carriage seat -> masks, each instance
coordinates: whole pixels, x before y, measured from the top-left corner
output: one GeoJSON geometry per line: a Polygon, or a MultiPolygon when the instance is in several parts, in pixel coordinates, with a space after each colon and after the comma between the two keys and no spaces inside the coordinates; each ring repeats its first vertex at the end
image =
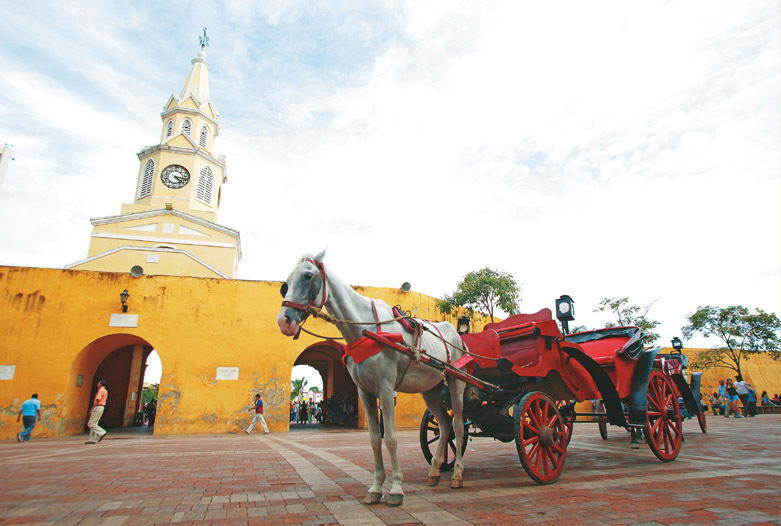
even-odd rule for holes
{"type": "Polygon", "coordinates": [[[461,339],[473,356],[475,361],[480,368],[485,368],[496,367],[497,360],[501,357],[500,350],[500,338],[496,331],[486,328],[483,332],[475,333],[462,334],[461,339]]]}
{"type": "Polygon", "coordinates": [[[578,344],[586,354],[596,361],[600,365],[607,366],[615,364],[615,357],[619,356],[636,361],[644,349],[642,342],[643,333],[638,327],[614,327],[572,334],[565,337],[566,341],[578,344]]]}

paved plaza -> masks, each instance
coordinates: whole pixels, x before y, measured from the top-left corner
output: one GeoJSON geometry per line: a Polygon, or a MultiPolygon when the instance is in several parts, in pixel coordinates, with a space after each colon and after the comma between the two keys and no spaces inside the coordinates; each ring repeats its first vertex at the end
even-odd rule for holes
{"type": "Polygon", "coordinates": [[[762,415],[746,419],[708,417],[709,433],[703,436],[695,420],[685,422],[686,440],[676,462],[660,463],[647,446],[632,451],[626,431],[610,426],[608,441],[601,440],[595,423],[576,424],[563,475],[556,484],[539,487],[523,471],[513,443],[500,443],[488,438],[471,439],[465,458],[465,488],[451,491],[446,473],[439,487],[425,486],[427,471],[416,430],[399,430],[399,451],[404,473],[405,501],[401,508],[360,504],[372,477],[372,458],[366,431],[297,429],[289,433],[160,436],[114,431],[99,445],[84,445],[85,436],[35,440],[29,443],[3,442],[0,447],[0,524],[89,524],[112,525],[159,524],[378,524],[781,524],[781,415],[762,415]]]}

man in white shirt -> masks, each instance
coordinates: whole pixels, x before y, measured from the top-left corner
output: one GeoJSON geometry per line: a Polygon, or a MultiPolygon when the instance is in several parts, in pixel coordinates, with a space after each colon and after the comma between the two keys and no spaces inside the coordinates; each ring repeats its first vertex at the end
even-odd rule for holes
{"type": "Polygon", "coordinates": [[[736,381],[734,385],[737,391],[738,397],[740,398],[742,406],[743,416],[746,417],[748,416],[748,396],[749,398],[748,384],[744,381],[740,375],[735,376],[736,381]]]}

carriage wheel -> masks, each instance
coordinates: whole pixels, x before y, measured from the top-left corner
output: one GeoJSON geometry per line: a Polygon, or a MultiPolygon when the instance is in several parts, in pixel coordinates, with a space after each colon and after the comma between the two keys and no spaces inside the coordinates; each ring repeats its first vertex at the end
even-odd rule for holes
{"type": "Polygon", "coordinates": [[[707,434],[707,426],[706,417],[704,411],[700,410],[702,411],[697,415],[698,422],[701,430],[703,434],[707,434]]]}
{"type": "MultiPolygon", "coordinates": [[[[420,442],[423,455],[430,465],[440,438],[438,423],[435,416],[428,410],[426,410],[421,421],[420,430],[420,442]]],[[[447,447],[445,449],[443,463],[440,469],[442,471],[449,471],[454,467],[456,456],[456,439],[454,430],[451,426],[447,447]]],[[[462,457],[466,450],[468,441],[470,422],[465,421],[464,428],[464,437],[462,447],[462,457]]],[[[452,417],[452,412],[448,410],[448,414],[452,417]]]]}
{"type": "Polygon", "coordinates": [[[680,450],[682,439],[682,422],[675,389],[669,378],[660,371],[654,369],[651,372],[648,384],[647,405],[647,419],[646,438],[651,449],[657,458],[664,462],[672,461],[676,458],[680,450]]]}
{"type": "Polygon", "coordinates": [[[514,411],[516,447],[523,467],[529,476],[539,484],[549,484],[555,482],[562,472],[566,455],[567,439],[566,425],[559,412],[554,401],[548,396],[540,392],[532,392],[523,397],[514,411]]]}
{"type": "MultiPolygon", "coordinates": [[[[603,440],[608,440],[608,431],[607,426],[608,420],[606,415],[601,415],[596,417],[599,431],[600,435],[603,440]]],[[[598,400],[596,404],[596,412],[601,413],[605,411],[604,401],[598,400]]]]}
{"type": "Polygon", "coordinates": [[[571,402],[560,400],[556,402],[556,406],[560,413],[563,419],[566,431],[566,444],[569,444],[572,438],[575,418],[574,411],[574,401],[571,402]]]}

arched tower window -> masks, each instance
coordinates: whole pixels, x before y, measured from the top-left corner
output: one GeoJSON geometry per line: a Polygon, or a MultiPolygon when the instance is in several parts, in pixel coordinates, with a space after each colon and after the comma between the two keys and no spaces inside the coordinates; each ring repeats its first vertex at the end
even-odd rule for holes
{"type": "Polygon", "coordinates": [[[199,141],[199,145],[204,148],[206,148],[208,143],[208,130],[206,126],[205,125],[201,128],[200,132],[199,141]]]}
{"type": "Polygon", "coordinates": [[[167,138],[171,136],[173,132],[173,120],[169,120],[167,124],[166,129],[165,137],[167,138]]]}
{"type": "Polygon", "coordinates": [[[196,196],[197,199],[207,204],[211,205],[214,185],[214,177],[210,168],[207,166],[200,171],[197,185],[196,196]]]}
{"type": "Polygon", "coordinates": [[[153,159],[149,159],[144,166],[142,179],[138,195],[138,199],[144,198],[150,195],[154,178],[155,164],[153,159]]]}
{"type": "Polygon", "coordinates": [[[181,128],[182,133],[188,136],[191,136],[192,124],[192,123],[189,119],[185,119],[182,123],[181,128]]]}

